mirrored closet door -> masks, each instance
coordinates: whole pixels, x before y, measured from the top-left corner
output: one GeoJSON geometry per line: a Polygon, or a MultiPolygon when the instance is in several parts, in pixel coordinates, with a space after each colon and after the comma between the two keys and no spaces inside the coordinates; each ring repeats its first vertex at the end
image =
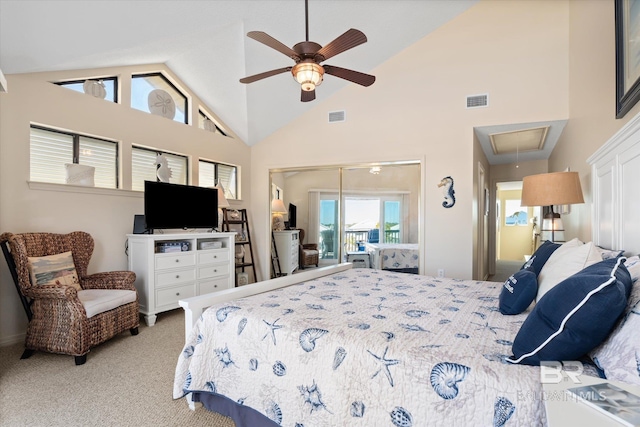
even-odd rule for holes
{"type": "MultiPolygon", "coordinates": [[[[300,243],[318,251],[318,266],[365,259],[367,254],[379,246],[401,245],[415,247],[414,253],[418,254],[421,180],[420,162],[410,162],[335,166],[323,168],[285,169],[271,170],[271,187],[272,215],[282,215],[284,228],[300,230],[300,243]],[[282,203],[273,203],[273,199],[281,199],[282,203]],[[285,206],[277,209],[283,212],[275,213],[276,206],[285,206]]],[[[316,259],[307,257],[306,263],[301,257],[299,269],[315,267],[315,264],[304,265],[316,259]]],[[[380,260],[372,260],[365,263],[367,267],[381,267],[380,260]]],[[[417,272],[419,258],[417,254],[411,264],[417,272]]],[[[280,258],[291,254],[277,254],[280,258]]]]}

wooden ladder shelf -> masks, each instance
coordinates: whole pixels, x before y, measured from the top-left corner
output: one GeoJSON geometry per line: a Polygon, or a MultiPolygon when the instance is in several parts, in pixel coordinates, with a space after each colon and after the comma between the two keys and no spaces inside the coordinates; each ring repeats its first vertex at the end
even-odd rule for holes
{"type": "MultiPolygon", "coordinates": [[[[235,269],[245,273],[245,269],[250,269],[253,273],[253,281],[258,282],[255,266],[255,260],[252,248],[252,244],[249,223],[246,209],[239,209],[235,210],[223,208],[223,227],[222,231],[237,233],[235,243],[236,249],[241,245],[243,252],[242,257],[236,257],[235,269]],[[239,229],[232,229],[231,225],[240,225],[239,229]],[[248,245],[248,254],[245,248],[248,245]]],[[[235,282],[238,287],[238,276],[237,273],[235,282]]]]}

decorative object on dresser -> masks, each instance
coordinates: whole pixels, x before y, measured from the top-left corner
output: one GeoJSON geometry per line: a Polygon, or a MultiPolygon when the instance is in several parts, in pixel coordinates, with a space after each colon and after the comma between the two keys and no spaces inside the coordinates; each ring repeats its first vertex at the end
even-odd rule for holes
{"type": "MultiPolygon", "coordinates": [[[[254,282],[258,282],[255,266],[253,250],[247,211],[246,209],[234,210],[223,209],[223,232],[236,232],[235,251],[236,261],[235,268],[237,273],[244,273],[246,269],[250,268],[253,273],[253,278],[254,282]],[[248,254],[250,258],[247,258],[247,251],[244,246],[248,246],[248,254]],[[236,230],[232,229],[232,226],[240,228],[236,230]]],[[[236,274],[236,287],[239,283],[239,278],[236,274]]]]}
{"type": "Polygon", "coordinates": [[[140,312],[144,315],[147,325],[154,326],[158,313],[178,308],[178,300],[234,287],[234,233],[183,233],[179,234],[128,234],[128,268],[137,274],[135,285],[138,290],[140,302],[140,312]],[[177,246],[181,251],[165,252],[163,248],[177,246]]]}
{"type": "Polygon", "coordinates": [[[272,229],[275,231],[279,231],[284,229],[284,223],[282,214],[288,213],[282,200],[283,199],[273,199],[271,204],[272,218],[272,229]]]}
{"type": "Polygon", "coordinates": [[[564,242],[565,240],[563,225],[559,213],[555,213],[553,209],[553,205],[564,205],[584,203],[578,172],[556,172],[551,173],[532,175],[524,177],[523,182],[521,201],[521,206],[550,206],[550,212],[545,215],[541,229],[541,237],[542,241],[548,240],[554,242],[564,242]]]}
{"type": "Polygon", "coordinates": [[[217,201],[218,207],[218,223],[217,230],[222,232],[223,228],[223,214],[222,209],[231,207],[224,194],[225,192],[222,184],[218,181],[215,187],[218,193],[217,201]]]}
{"type": "Polygon", "coordinates": [[[273,231],[273,236],[279,257],[279,258],[282,275],[291,274],[299,268],[299,254],[300,230],[281,230],[279,231],[273,231]]]}
{"type": "Polygon", "coordinates": [[[84,364],[90,349],[129,329],[132,335],[137,335],[139,326],[138,297],[134,286],[135,274],[130,271],[118,271],[87,274],[88,265],[94,248],[94,240],[88,233],[78,231],[66,234],[42,233],[0,234],[0,244],[19,295],[29,321],[22,358],[29,358],[36,350],[75,356],[76,365],[84,364]]]}
{"type": "Polygon", "coordinates": [[[319,258],[319,252],[317,243],[304,243],[305,233],[304,229],[299,229],[299,267],[303,269],[307,266],[311,266],[313,265],[318,266],[319,258]]]}

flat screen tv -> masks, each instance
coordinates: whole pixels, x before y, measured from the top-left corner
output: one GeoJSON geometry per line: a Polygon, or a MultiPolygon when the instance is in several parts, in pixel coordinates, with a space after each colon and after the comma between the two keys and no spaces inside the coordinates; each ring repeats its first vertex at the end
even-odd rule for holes
{"type": "Polygon", "coordinates": [[[296,223],[296,219],[297,211],[296,213],[297,207],[293,204],[289,203],[288,212],[288,218],[289,228],[291,229],[295,229],[297,225],[296,223]]]}
{"type": "Polygon", "coordinates": [[[146,229],[167,229],[212,228],[218,228],[218,189],[151,181],[145,181],[144,202],[144,210],[146,229]]]}

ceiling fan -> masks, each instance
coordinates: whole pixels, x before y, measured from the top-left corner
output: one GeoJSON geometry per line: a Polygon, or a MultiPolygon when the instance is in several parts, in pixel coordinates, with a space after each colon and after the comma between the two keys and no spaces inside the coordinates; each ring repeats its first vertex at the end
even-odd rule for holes
{"type": "Polygon", "coordinates": [[[296,64],[293,66],[285,67],[261,73],[240,79],[240,83],[250,83],[279,74],[290,71],[297,82],[301,84],[301,102],[308,102],[315,99],[315,88],[321,84],[325,73],[341,78],[366,87],[372,85],[375,81],[375,76],[327,64],[320,65],[320,63],[336,55],[366,42],[367,38],[360,30],[350,29],[323,47],[317,43],[309,41],[308,16],[308,0],[305,0],[305,18],[306,40],[297,44],[290,48],[264,32],[258,31],[250,31],[247,36],[272,48],[284,54],[294,60],[296,64]]]}

